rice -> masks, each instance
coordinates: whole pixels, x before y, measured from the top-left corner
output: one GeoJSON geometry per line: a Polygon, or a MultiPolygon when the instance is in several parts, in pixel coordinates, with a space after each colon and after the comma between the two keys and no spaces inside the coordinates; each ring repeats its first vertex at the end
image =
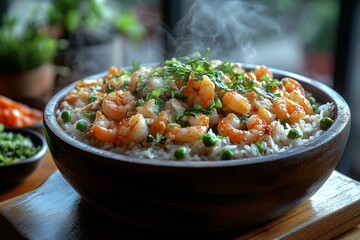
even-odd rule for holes
{"type": "MultiPolygon", "coordinates": [[[[63,130],[68,134],[77,140],[104,150],[140,158],[163,160],[176,160],[175,153],[180,147],[185,147],[186,151],[184,160],[191,161],[214,161],[222,159],[222,155],[225,149],[231,152],[234,155],[230,159],[240,159],[272,154],[285,151],[288,149],[303,145],[315,139],[325,132],[323,131],[320,124],[321,120],[326,117],[334,119],[334,103],[317,104],[317,110],[312,114],[307,114],[294,123],[286,123],[275,118],[268,126],[271,132],[262,134],[258,141],[249,143],[245,142],[237,143],[231,140],[229,136],[221,136],[216,131],[216,127],[208,127],[206,134],[214,135],[217,134],[217,142],[212,146],[205,146],[202,136],[205,133],[200,133],[196,139],[189,141],[178,141],[171,139],[171,135],[167,134],[152,136],[158,139],[151,141],[145,140],[139,141],[119,142],[105,141],[97,136],[92,129],[95,124],[102,126],[109,127],[109,123],[103,120],[102,122],[98,120],[99,116],[96,114],[96,120],[89,118],[89,112],[94,112],[103,111],[103,95],[99,95],[110,82],[115,86],[117,84],[128,87],[129,83],[127,79],[131,79],[129,74],[128,78],[123,75],[117,76],[113,69],[106,78],[94,79],[87,81],[79,81],[78,86],[85,86],[90,89],[88,92],[80,90],[72,90],[60,104],[56,112],[58,122],[63,130]],[[301,136],[293,139],[288,137],[290,131],[296,131],[301,136]],[[71,112],[71,117],[65,121],[62,114],[65,110],[71,112]],[[79,129],[77,126],[80,122],[87,125],[86,131],[79,129]],[[89,102],[89,96],[94,93],[98,94],[94,101],[89,102]]],[[[149,113],[143,112],[144,109],[136,108],[136,112],[133,112],[122,119],[117,121],[118,124],[123,124],[136,113],[141,112],[144,116],[149,113]]],[[[149,117],[145,117],[146,127],[151,126],[159,115],[157,111],[153,118],[149,117]]],[[[151,68],[143,68],[138,71],[142,74],[149,74],[155,70],[151,68]]],[[[163,87],[159,85],[159,79],[154,79],[151,84],[156,85],[152,92],[163,87]]],[[[176,107],[181,111],[185,108],[190,108],[183,101],[175,100],[183,104],[176,107]]],[[[222,112],[224,108],[219,110],[220,114],[214,117],[223,118],[227,112],[222,112]]],[[[241,65],[233,62],[232,66],[235,67],[237,72],[242,72],[237,68],[241,65]]],[[[222,62],[216,61],[214,66],[219,67],[222,62]]],[[[260,103],[269,106],[268,102],[259,100],[260,103]]],[[[208,118],[214,118],[211,115],[214,111],[208,114],[208,118]]],[[[261,91],[262,85],[257,86],[261,91]]],[[[252,106],[252,109],[256,109],[257,106],[252,106]]],[[[277,98],[273,96],[272,102],[277,98]]],[[[278,86],[282,85],[277,80],[278,86]]],[[[209,121],[220,121],[217,119],[209,121]]],[[[186,129],[188,126],[181,127],[186,129]]],[[[145,99],[139,97],[137,99],[145,99]]],[[[249,131],[245,129],[241,131],[249,131]]]]}

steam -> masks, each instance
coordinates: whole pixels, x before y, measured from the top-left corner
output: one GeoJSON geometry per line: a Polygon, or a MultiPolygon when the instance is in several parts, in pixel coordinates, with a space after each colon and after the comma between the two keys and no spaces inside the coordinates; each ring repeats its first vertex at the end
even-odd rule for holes
{"type": "Polygon", "coordinates": [[[277,35],[281,34],[282,31],[279,24],[273,19],[266,15],[266,9],[264,5],[253,1],[235,0],[226,0],[228,1],[214,0],[209,1],[201,0],[197,0],[191,7],[183,19],[178,22],[174,28],[174,38],[172,42],[176,51],[174,56],[183,56],[196,51],[204,53],[207,47],[211,48],[211,52],[209,58],[215,59],[215,58],[233,61],[249,62],[256,57],[256,52],[253,46],[255,41],[277,35]]]}

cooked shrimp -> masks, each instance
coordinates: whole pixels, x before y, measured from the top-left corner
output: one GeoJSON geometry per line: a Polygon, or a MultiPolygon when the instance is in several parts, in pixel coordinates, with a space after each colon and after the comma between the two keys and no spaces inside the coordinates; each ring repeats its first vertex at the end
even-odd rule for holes
{"type": "Polygon", "coordinates": [[[208,76],[204,75],[201,80],[195,80],[191,78],[187,83],[186,87],[182,92],[183,94],[187,96],[186,103],[189,107],[193,107],[194,104],[198,104],[202,106],[203,108],[207,108],[214,101],[215,87],[214,83],[212,82],[208,76]]]}
{"type": "Polygon", "coordinates": [[[268,110],[266,108],[260,107],[257,114],[265,120],[267,124],[269,124],[273,122],[275,120],[276,116],[276,115],[272,113],[268,110]]]}
{"type": "Polygon", "coordinates": [[[246,97],[250,103],[253,109],[258,109],[261,107],[268,109],[270,109],[272,105],[272,103],[270,99],[263,97],[259,97],[259,94],[253,91],[248,92],[244,93],[244,97],[246,97]]]}
{"type": "Polygon", "coordinates": [[[209,126],[212,127],[216,126],[218,123],[220,119],[220,117],[216,109],[213,109],[212,113],[209,116],[208,114],[209,118],[209,126]]]}
{"type": "Polygon", "coordinates": [[[102,104],[103,99],[104,98],[100,97],[98,98],[97,99],[97,100],[88,104],[83,107],[82,106],[82,110],[87,111],[91,111],[99,109],[102,104]]]}
{"type": "MultiPolygon", "coordinates": [[[[244,74],[244,78],[250,79],[250,80],[254,82],[256,86],[260,86],[261,84],[258,80],[256,76],[253,72],[248,72],[244,74]]],[[[244,82],[244,86],[247,86],[247,82],[245,80],[244,82]]]]}
{"type": "Polygon", "coordinates": [[[99,85],[99,80],[97,79],[92,79],[90,80],[80,80],[76,83],[77,87],[81,87],[82,88],[86,87],[90,87],[99,85]]]}
{"type": "Polygon", "coordinates": [[[226,117],[221,119],[218,125],[218,130],[221,135],[229,137],[229,138],[232,143],[236,143],[241,144],[241,143],[250,144],[256,142],[262,136],[268,132],[268,127],[266,121],[258,115],[251,115],[247,121],[246,126],[248,130],[244,130],[245,126],[237,116],[233,113],[229,113],[226,117]]]}
{"type": "Polygon", "coordinates": [[[260,80],[263,76],[268,75],[272,80],[273,76],[273,75],[269,68],[265,67],[267,66],[262,65],[260,66],[256,66],[255,71],[254,69],[254,74],[255,74],[257,79],[260,80]]]}
{"type": "Polygon", "coordinates": [[[298,103],[302,106],[306,113],[307,114],[313,114],[313,110],[311,104],[308,99],[305,98],[305,97],[299,90],[295,89],[290,94],[289,98],[294,101],[298,103]]]}
{"type": "Polygon", "coordinates": [[[143,75],[144,75],[148,74],[151,70],[151,68],[142,68],[137,71],[133,72],[130,78],[129,87],[128,85],[128,89],[132,94],[137,87],[141,86],[141,85],[144,80],[143,78],[140,78],[140,74],[143,75]]]}
{"type": "Polygon", "coordinates": [[[295,102],[289,99],[277,98],[276,99],[271,110],[277,117],[279,119],[282,121],[286,119],[289,119],[291,123],[293,123],[297,122],[301,119],[306,115],[304,110],[302,106],[295,102]]]}
{"type": "Polygon", "coordinates": [[[117,138],[116,136],[117,130],[118,132],[117,122],[109,118],[108,118],[99,111],[98,112],[97,110],[95,119],[91,130],[90,133],[92,133],[99,139],[105,142],[115,143],[117,138]]]}
{"type": "Polygon", "coordinates": [[[112,75],[119,74],[121,73],[121,69],[120,67],[116,67],[112,66],[112,68],[111,66],[108,72],[108,75],[106,77],[107,80],[109,80],[114,76],[112,75]]]}
{"type": "Polygon", "coordinates": [[[116,90],[118,90],[122,88],[124,89],[125,87],[129,85],[129,80],[127,75],[125,73],[124,75],[120,75],[116,77],[111,77],[108,81],[107,79],[107,83],[112,85],[115,89],[116,90]]]}
{"type": "Polygon", "coordinates": [[[286,100],[282,98],[276,98],[271,109],[272,113],[274,113],[279,120],[282,121],[289,118],[290,117],[288,112],[287,109],[286,104],[286,100]]]}
{"type": "Polygon", "coordinates": [[[78,107],[83,107],[86,105],[87,105],[90,94],[90,91],[88,90],[83,89],[79,90],[73,89],[65,96],[64,100],[68,102],[71,106],[78,107]]]}
{"type": "Polygon", "coordinates": [[[150,127],[150,133],[151,135],[156,136],[157,134],[158,133],[164,136],[166,128],[169,123],[169,110],[167,110],[159,113],[154,122],[150,127]]]}
{"type": "Polygon", "coordinates": [[[170,100],[166,102],[165,107],[166,110],[170,110],[170,114],[183,114],[186,109],[186,104],[177,99],[170,99],[170,100]]]}
{"type": "Polygon", "coordinates": [[[246,114],[250,112],[252,108],[252,107],[248,99],[239,93],[235,91],[229,91],[225,93],[222,99],[222,100],[224,107],[233,111],[240,114],[246,114]]]}
{"type": "Polygon", "coordinates": [[[154,118],[156,113],[157,113],[159,108],[155,101],[155,99],[150,99],[150,100],[146,102],[143,106],[140,106],[136,108],[137,112],[142,114],[145,118],[154,118]]]}
{"type": "Polygon", "coordinates": [[[208,116],[204,115],[198,115],[200,116],[193,117],[189,117],[188,120],[191,126],[186,127],[182,127],[178,124],[176,124],[168,125],[166,131],[166,137],[175,141],[180,142],[191,142],[197,140],[201,135],[202,134],[206,133],[209,127],[209,120],[208,116]]]}
{"type": "Polygon", "coordinates": [[[153,78],[148,79],[147,86],[148,87],[150,91],[154,90],[158,88],[160,88],[164,86],[164,80],[161,78],[157,77],[153,77],[153,78]]]}
{"type": "Polygon", "coordinates": [[[130,78],[130,82],[128,88],[128,89],[132,94],[133,92],[137,86],[138,84],[139,77],[139,73],[137,72],[133,72],[130,78]]]}
{"type": "Polygon", "coordinates": [[[292,91],[297,89],[298,90],[302,93],[301,94],[305,96],[305,91],[299,82],[291,78],[284,78],[281,80],[284,86],[285,86],[286,92],[291,93],[292,91]]]}
{"type": "Polygon", "coordinates": [[[11,99],[4,96],[0,95],[0,123],[6,124],[4,126],[19,127],[26,126],[30,126],[37,123],[43,119],[43,112],[34,108],[30,108],[30,107],[24,104],[15,101],[11,99]]]}
{"type": "Polygon", "coordinates": [[[116,135],[117,137],[117,143],[123,143],[128,144],[132,142],[139,143],[145,140],[149,134],[149,129],[144,118],[142,114],[136,114],[129,118],[124,119],[118,123],[118,130],[116,135]]]}
{"type": "Polygon", "coordinates": [[[125,91],[119,90],[118,91],[107,94],[104,97],[102,105],[104,114],[108,117],[113,119],[117,121],[119,121],[123,119],[132,115],[135,109],[136,105],[136,99],[129,91],[125,91]]]}

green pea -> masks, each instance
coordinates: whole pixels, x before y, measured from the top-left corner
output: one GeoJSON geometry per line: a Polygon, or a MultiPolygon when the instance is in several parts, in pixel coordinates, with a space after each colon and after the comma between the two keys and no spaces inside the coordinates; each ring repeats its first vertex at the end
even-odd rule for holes
{"type": "Polygon", "coordinates": [[[96,112],[94,111],[90,111],[92,112],[85,112],[82,114],[92,122],[95,120],[96,116],[96,112]]]}
{"type": "Polygon", "coordinates": [[[313,97],[309,97],[308,99],[311,105],[312,103],[312,105],[315,104],[316,104],[316,99],[313,97]]]}
{"type": "Polygon", "coordinates": [[[206,147],[210,147],[215,145],[216,144],[218,139],[217,138],[215,134],[209,133],[208,134],[204,134],[202,138],[203,142],[203,143],[206,147]]]}
{"type": "Polygon", "coordinates": [[[84,132],[87,128],[87,123],[84,121],[79,121],[76,126],[76,130],[77,129],[80,131],[84,132]]]}
{"type": "Polygon", "coordinates": [[[324,118],[320,120],[320,129],[324,130],[324,131],[329,129],[334,122],[334,120],[332,120],[332,119],[328,117],[324,117],[324,118]]]}
{"type": "Polygon", "coordinates": [[[221,159],[224,160],[232,160],[233,158],[233,152],[229,149],[224,149],[221,154],[221,159]]]}
{"type": "Polygon", "coordinates": [[[175,152],[175,158],[179,160],[181,160],[185,158],[186,158],[187,154],[187,150],[186,147],[181,146],[181,147],[178,148],[175,152]]]}
{"type": "Polygon", "coordinates": [[[290,139],[294,139],[301,138],[302,136],[298,131],[297,129],[291,129],[288,133],[287,137],[290,139]]]}
{"type": "Polygon", "coordinates": [[[315,104],[310,105],[312,106],[313,112],[317,112],[318,108],[319,107],[315,104]]]}
{"type": "Polygon", "coordinates": [[[70,111],[66,111],[68,110],[64,111],[63,111],[61,115],[61,117],[65,123],[70,121],[71,117],[71,115],[70,111]]]}

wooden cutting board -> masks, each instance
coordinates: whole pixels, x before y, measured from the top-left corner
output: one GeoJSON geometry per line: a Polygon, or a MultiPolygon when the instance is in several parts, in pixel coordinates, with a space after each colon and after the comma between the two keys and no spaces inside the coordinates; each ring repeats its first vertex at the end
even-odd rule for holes
{"type": "Polygon", "coordinates": [[[97,211],[84,202],[57,171],[40,187],[34,191],[0,203],[0,239],[132,239],[235,239],[239,240],[246,239],[328,239],[333,238],[356,226],[360,223],[360,183],[345,176],[335,171],[319,191],[309,200],[303,203],[281,217],[259,227],[242,232],[238,231],[215,234],[182,234],[170,232],[155,232],[127,225],[97,211]]]}

